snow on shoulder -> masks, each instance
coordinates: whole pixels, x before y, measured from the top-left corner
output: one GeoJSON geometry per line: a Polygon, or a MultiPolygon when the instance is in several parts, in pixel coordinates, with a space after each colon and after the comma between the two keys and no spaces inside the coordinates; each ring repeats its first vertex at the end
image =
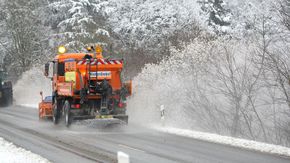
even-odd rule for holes
{"type": "Polygon", "coordinates": [[[227,145],[244,149],[257,151],[265,153],[274,154],[276,155],[290,157],[290,148],[289,148],[282,146],[264,143],[255,141],[237,138],[235,138],[227,136],[223,136],[216,134],[201,132],[183,129],[174,128],[170,127],[162,127],[164,128],[159,127],[155,127],[157,130],[171,134],[173,134],[182,136],[189,137],[200,140],[214,143],[227,145]]]}
{"type": "Polygon", "coordinates": [[[38,155],[24,149],[23,148],[17,147],[13,144],[7,141],[0,137],[0,162],[3,163],[19,162],[26,163],[49,163],[50,161],[38,155]]]}

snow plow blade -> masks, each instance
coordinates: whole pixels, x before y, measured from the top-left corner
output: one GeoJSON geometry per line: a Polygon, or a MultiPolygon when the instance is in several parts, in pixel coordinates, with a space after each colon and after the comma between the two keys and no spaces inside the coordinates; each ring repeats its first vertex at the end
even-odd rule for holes
{"type": "Polygon", "coordinates": [[[122,123],[128,124],[128,115],[98,115],[96,116],[74,116],[74,118],[72,119],[77,120],[85,120],[89,119],[102,120],[108,121],[113,120],[111,121],[118,120],[122,122],[120,123],[122,123]]]}

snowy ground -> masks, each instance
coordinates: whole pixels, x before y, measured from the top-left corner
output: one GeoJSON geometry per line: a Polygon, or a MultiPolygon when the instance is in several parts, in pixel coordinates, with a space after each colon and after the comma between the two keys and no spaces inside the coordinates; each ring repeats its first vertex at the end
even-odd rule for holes
{"type": "MultiPolygon", "coordinates": [[[[282,146],[264,143],[255,141],[237,138],[236,138],[225,136],[209,133],[195,131],[176,128],[168,127],[151,127],[159,131],[182,136],[188,137],[196,139],[210,142],[214,143],[223,144],[235,147],[239,147],[240,148],[268,153],[277,155],[290,157],[290,148],[289,148],[282,146]]],[[[36,104],[23,104],[19,105],[22,106],[32,108],[36,108],[39,106],[36,104]]]]}
{"type": "Polygon", "coordinates": [[[38,155],[24,149],[19,147],[17,147],[13,144],[7,141],[0,137],[0,162],[3,163],[14,163],[18,162],[25,163],[48,163],[50,162],[46,159],[38,155]]]}
{"type": "Polygon", "coordinates": [[[16,105],[30,108],[38,108],[38,104],[18,104],[16,105]]]}
{"type": "Polygon", "coordinates": [[[184,136],[196,139],[210,142],[214,143],[223,144],[235,147],[237,147],[250,150],[258,151],[277,155],[290,157],[290,148],[285,147],[277,145],[269,144],[248,140],[236,138],[214,134],[189,130],[175,128],[167,127],[153,127],[156,129],[160,131],[168,133],[177,135],[184,136]]]}

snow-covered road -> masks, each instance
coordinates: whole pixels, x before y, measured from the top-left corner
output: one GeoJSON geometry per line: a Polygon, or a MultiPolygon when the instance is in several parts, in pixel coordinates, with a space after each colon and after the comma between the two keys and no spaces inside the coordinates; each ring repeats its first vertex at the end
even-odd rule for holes
{"type": "Polygon", "coordinates": [[[190,163],[195,162],[209,163],[216,162],[230,163],[235,162],[268,163],[289,163],[290,159],[286,157],[280,157],[275,155],[248,150],[210,142],[203,141],[184,136],[180,136],[175,134],[166,133],[130,124],[127,126],[112,126],[92,128],[91,127],[74,124],[68,129],[62,124],[55,126],[51,122],[47,121],[40,122],[38,119],[37,109],[14,106],[9,108],[0,108],[0,136],[15,144],[44,157],[53,162],[117,162],[117,152],[121,151],[130,155],[131,162],[145,163],[150,162],[166,163],[181,162],[186,162],[190,163]]]}

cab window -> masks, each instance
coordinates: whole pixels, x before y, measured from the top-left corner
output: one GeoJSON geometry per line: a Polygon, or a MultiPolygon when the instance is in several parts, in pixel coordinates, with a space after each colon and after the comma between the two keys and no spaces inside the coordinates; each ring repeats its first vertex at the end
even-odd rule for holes
{"type": "Polygon", "coordinates": [[[53,73],[53,74],[57,74],[59,76],[64,76],[65,72],[65,67],[64,63],[55,62],[54,64],[53,73]]]}
{"type": "Polygon", "coordinates": [[[58,63],[58,70],[57,68],[58,72],[59,77],[60,76],[64,76],[65,72],[65,67],[64,63],[58,63]]]}

